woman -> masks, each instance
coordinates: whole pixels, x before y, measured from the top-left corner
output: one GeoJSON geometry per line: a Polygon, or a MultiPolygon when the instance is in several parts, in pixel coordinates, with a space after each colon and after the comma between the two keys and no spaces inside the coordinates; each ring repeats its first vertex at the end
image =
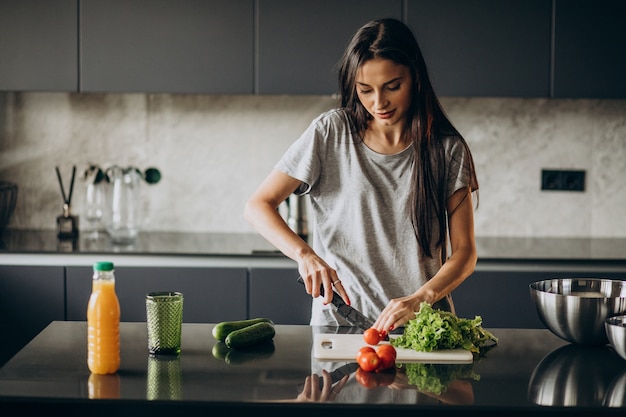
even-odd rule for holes
{"type": "Polygon", "coordinates": [[[453,312],[450,294],[473,271],[477,258],[474,239],[472,192],[479,188],[470,151],[465,141],[446,117],[432,88],[420,49],[411,31],[400,20],[384,19],[370,22],[358,30],[344,53],[339,72],[341,106],[320,115],[288,150],[246,204],[244,215],[260,234],[297,263],[307,291],[313,298],[311,325],[349,325],[329,304],[333,288],[346,302],[368,316],[377,318],[374,325],[382,334],[398,328],[414,317],[422,301],[453,312]],[[292,231],[277,212],[278,205],[294,192],[309,195],[313,214],[313,239],[311,247],[292,231]],[[447,257],[447,237],[452,254],[447,257]]]}

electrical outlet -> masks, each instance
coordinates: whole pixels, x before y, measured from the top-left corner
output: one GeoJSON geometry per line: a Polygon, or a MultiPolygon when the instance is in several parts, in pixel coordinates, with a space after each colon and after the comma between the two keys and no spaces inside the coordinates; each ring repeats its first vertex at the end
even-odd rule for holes
{"type": "Polygon", "coordinates": [[[576,191],[583,192],[585,189],[585,170],[547,170],[543,169],[541,177],[541,190],[556,191],[576,191]]]}

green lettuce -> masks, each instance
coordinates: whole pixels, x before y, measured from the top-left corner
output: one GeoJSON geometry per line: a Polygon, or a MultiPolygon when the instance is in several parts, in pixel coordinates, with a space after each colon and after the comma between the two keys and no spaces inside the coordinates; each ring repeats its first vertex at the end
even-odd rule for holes
{"type": "Polygon", "coordinates": [[[407,376],[408,382],[422,392],[429,392],[438,395],[446,391],[448,387],[453,381],[461,379],[467,379],[480,380],[480,376],[473,371],[473,364],[448,364],[407,363],[402,366],[407,376]]]}
{"type": "Polygon", "coordinates": [[[482,319],[479,315],[472,319],[460,318],[449,312],[433,309],[429,303],[422,302],[419,310],[416,314],[416,318],[409,321],[404,329],[403,334],[389,341],[394,347],[402,347],[424,352],[430,352],[434,350],[451,349],[465,349],[479,355],[482,348],[497,344],[498,340],[493,334],[482,328],[482,319]]]}

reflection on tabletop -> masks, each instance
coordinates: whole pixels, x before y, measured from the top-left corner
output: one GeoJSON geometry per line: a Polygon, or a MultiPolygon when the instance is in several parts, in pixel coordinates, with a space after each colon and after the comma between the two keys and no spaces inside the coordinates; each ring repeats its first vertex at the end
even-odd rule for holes
{"type": "Polygon", "coordinates": [[[324,402],[361,403],[384,402],[399,404],[436,404],[469,405],[474,403],[474,395],[471,380],[479,380],[480,376],[473,372],[473,364],[439,364],[417,363],[398,363],[396,367],[378,372],[366,372],[359,368],[358,364],[351,362],[343,364],[326,362],[320,371],[307,377],[301,387],[301,391],[295,399],[287,399],[283,402],[324,402]]]}
{"type": "Polygon", "coordinates": [[[589,406],[626,407],[626,362],[609,346],[589,346],[574,344],[570,344],[554,350],[544,357],[536,367],[529,382],[528,392],[529,400],[538,405],[571,407],[589,406]]]}

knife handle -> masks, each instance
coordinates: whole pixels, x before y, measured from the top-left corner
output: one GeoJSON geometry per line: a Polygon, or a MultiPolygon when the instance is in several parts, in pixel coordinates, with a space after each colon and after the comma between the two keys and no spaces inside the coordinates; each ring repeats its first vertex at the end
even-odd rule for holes
{"type": "MultiPolygon", "coordinates": [[[[305,285],[303,278],[300,276],[298,276],[297,281],[303,285],[305,285]]],[[[320,288],[320,294],[323,298],[324,294],[324,289],[323,284],[320,288]]]]}

